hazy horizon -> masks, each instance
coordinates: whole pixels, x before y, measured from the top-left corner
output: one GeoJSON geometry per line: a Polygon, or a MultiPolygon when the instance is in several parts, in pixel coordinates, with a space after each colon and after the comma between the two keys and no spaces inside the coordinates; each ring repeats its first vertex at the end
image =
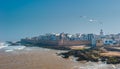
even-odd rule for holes
{"type": "Polygon", "coordinates": [[[12,40],[12,41],[16,40],[20,40],[22,38],[27,37],[36,36],[40,34],[50,33],[53,32],[58,33],[62,32],[73,33],[92,33],[99,34],[101,28],[104,32],[106,34],[116,33],[120,33],[119,29],[120,29],[119,24],[120,26],[120,8],[119,10],[120,4],[120,0],[1,0],[0,3],[0,41],[7,41],[12,40]],[[102,24],[98,23],[101,22],[102,22],[102,24]]]}

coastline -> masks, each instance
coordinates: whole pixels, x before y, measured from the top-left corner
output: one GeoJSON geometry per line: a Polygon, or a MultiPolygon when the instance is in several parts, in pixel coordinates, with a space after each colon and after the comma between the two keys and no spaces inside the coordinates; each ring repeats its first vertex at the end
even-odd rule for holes
{"type": "MultiPolygon", "coordinates": [[[[64,59],[60,56],[56,56],[58,55],[55,53],[60,52],[62,51],[60,50],[55,50],[43,48],[35,47],[26,47],[25,49],[21,50],[17,50],[9,52],[5,52],[4,50],[0,51],[0,56],[1,54],[0,58],[1,62],[0,60],[0,69],[84,69],[88,68],[91,69],[95,68],[98,69],[98,67],[101,68],[106,69],[110,69],[108,68],[114,69],[111,67],[114,67],[110,64],[106,64],[93,62],[83,62],[85,61],[78,62],[74,61],[73,58],[68,59],[64,59]]],[[[113,66],[119,66],[116,68],[120,68],[120,65],[118,64],[113,66]]]]}
{"type": "Polygon", "coordinates": [[[1,55],[0,58],[1,62],[0,60],[0,69],[69,69],[73,67],[74,65],[75,64],[70,61],[65,59],[64,59],[59,56],[56,55],[56,52],[58,52],[57,50],[45,49],[46,48],[32,47],[28,47],[22,50],[17,50],[10,52],[1,51],[0,54],[1,55]]]}

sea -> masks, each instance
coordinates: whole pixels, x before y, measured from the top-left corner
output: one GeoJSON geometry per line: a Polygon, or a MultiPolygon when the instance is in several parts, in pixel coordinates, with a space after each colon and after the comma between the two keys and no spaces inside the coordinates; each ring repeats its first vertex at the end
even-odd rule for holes
{"type": "Polygon", "coordinates": [[[25,49],[26,46],[17,45],[15,46],[9,46],[9,44],[2,42],[4,43],[0,43],[0,50],[4,50],[5,52],[9,52],[17,50],[21,50],[25,49]]]}

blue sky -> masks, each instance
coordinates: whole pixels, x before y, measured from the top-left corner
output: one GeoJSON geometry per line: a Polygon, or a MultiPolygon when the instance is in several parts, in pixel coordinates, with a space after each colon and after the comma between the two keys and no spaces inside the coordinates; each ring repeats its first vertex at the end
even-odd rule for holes
{"type": "Polygon", "coordinates": [[[63,32],[72,33],[92,33],[99,34],[100,29],[102,28],[105,33],[105,34],[116,33],[120,33],[120,10],[120,0],[0,0],[0,41],[13,40],[20,40],[21,38],[28,37],[37,36],[41,34],[54,32],[57,33],[63,32]],[[103,23],[102,26],[100,23],[96,22],[89,22],[89,19],[85,18],[80,18],[80,16],[86,16],[90,18],[90,19],[94,19],[103,23]]]}

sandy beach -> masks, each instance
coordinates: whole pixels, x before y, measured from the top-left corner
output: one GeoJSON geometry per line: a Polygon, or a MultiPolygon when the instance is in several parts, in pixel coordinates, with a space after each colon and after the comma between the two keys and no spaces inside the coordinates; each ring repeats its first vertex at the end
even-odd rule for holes
{"type": "Polygon", "coordinates": [[[72,68],[75,64],[75,63],[69,60],[64,59],[59,56],[58,56],[54,53],[58,52],[56,50],[52,50],[39,48],[35,47],[37,48],[27,48],[22,50],[18,50],[9,52],[5,52],[4,50],[0,50],[0,69],[72,69],[72,68]]]}
{"type": "Polygon", "coordinates": [[[120,68],[120,67],[119,63],[118,65],[109,65],[101,63],[87,62],[78,62],[74,61],[72,57],[71,57],[68,59],[64,59],[61,57],[56,55],[58,54],[55,53],[62,52],[58,50],[44,49],[46,48],[32,47],[26,47],[25,49],[21,50],[13,50],[15,51],[7,50],[7,51],[3,49],[0,49],[0,69],[89,69],[87,68],[92,69],[111,69],[120,68]]]}

